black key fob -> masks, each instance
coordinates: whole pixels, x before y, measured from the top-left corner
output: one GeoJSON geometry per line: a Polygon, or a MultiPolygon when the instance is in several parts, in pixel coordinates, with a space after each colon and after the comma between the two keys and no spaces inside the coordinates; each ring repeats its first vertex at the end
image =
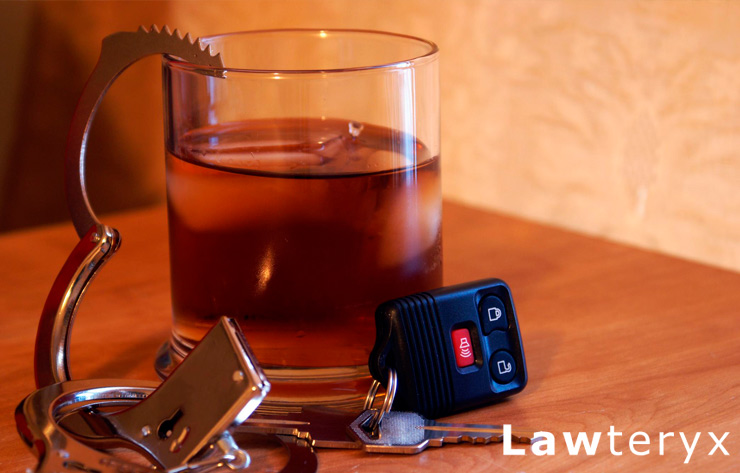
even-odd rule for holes
{"type": "Polygon", "coordinates": [[[436,418],[494,402],[521,391],[527,383],[526,365],[517,317],[509,287],[500,279],[487,279],[437,289],[392,300],[381,304],[376,311],[376,342],[370,356],[369,367],[372,376],[382,383],[387,383],[389,367],[395,369],[399,378],[394,408],[415,411],[429,418],[436,418]]]}

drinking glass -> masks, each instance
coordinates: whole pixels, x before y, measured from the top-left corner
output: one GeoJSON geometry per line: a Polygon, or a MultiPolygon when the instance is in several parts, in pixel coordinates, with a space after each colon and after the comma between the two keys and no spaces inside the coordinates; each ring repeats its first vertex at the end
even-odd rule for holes
{"type": "Polygon", "coordinates": [[[438,49],[432,42],[404,35],[361,30],[271,30],[235,33],[201,38],[224,59],[224,69],[200,67],[166,55],[163,62],[166,161],[173,327],[167,350],[157,363],[160,373],[167,373],[223,314],[236,319],[272,384],[270,402],[339,404],[363,398],[370,381],[366,362],[375,339],[374,310],[383,301],[442,285],[438,49]]]}

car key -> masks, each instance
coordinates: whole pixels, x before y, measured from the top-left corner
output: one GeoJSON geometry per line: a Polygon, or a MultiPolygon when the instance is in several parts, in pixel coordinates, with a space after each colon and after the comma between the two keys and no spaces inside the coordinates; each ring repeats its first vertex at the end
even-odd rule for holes
{"type": "MultiPolygon", "coordinates": [[[[367,425],[375,414],[375,410],[366,410],[350,426],[351,433],[361,442],[365,451],[373,453],[389,453],[412,454],[419,453],[428,447],[439,447],[449,443],[459,443],[464,442],[476,444],[486,444],[494,442],[501,442],[504,438],[504,430],[502,425],[490,425],[447,423],[442,423],[427,419],[416,413],[412,412],[389,411],[383,416],[383,420],[380,424],[378,436],[368,432],[367,425]]],[[[533,443],[535,432],[530,430],[511,430],[511,440],[520,443],[533,443]]]]}
{"type": "Polygon", "coordinates": [[[388,377],[390,367],[398,372],[397,404],[401,409],[417,412],[429,418],[436,418],[494,402],[521,391],[527,383],[527,371],[517,316],[509,287],[500,279],[488,279],[437,289],[392,300],[381,304],[376,311],[376,339],[369,361],[370,372],[376,380],[384,382],[388,377]]]}
{"type": "MultiPolygon", "coordinates": [[[[421,452],[428,446],[441,446],[445,443],[458,443],[462,442],[481,443],[501,442],[504,438],[503,426],[497,425],[464,424],[456,423],[440,423],[426,419],[417,413],[389,411],[384,415],[378,435],[368,432],[368,424],[378,410],[372,409],[363,411],[359,416],[348,412],[327,407],[305,407],[293,411],[274,414],[256,413],[237,428],[238,433],[254,433],[288,435],[303,439],[316,448],[359,449],[374,453],[398,453],[413,454],[421,452]]],[[[511,441],[522,443],[529,443],[533,442],[534,430],[511,430],[511,441]]]]}
{"type": "Polygon", "coordinates": [[[307,406],[281,412],[271,413],[258,410],[249,418],[237,428],[238,432],[258,433],[293,436],[307,441],[311,447],[322,448],[359,449],[363,446],[357,439],[350,435],[348,430],[350,425],[357,417],[357,413],[328,407],[317,406],[315,407],[307,406]]]}

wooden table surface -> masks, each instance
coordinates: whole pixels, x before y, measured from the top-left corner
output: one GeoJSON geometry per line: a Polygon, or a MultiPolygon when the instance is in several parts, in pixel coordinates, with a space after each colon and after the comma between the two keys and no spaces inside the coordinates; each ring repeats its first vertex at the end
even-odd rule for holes
{"type": "MultiPolygon", "coordinates": [[[[515,297],[529,371],[529,383],[524,391],[505,402],[452,417],[458,422],[505,423],[552,432],[555,437],[555,455],[538,457],[529,448],[524,456],[504,455],[502,444],[446,446],[414,456],[370,455],[354,451],[318,451],[320,472],[451,471],[671,471],[682,466],[688,455],[678,432],[683,432],[690,443],[700,434],[686,471],[739,471],[740,463],[740,275],[516,219],[448,203],[444,209],[444,256],[446,285],[491,276],[507,280],[515,297]],[[602,433],[595,455],[570,455],[562,432],[602,433]],[[650,450],[646,456],[631,453],[628,438],[638,431],[649,435],[650,445],[635,444],[636,451],[650,450]],[[607,433],[612,425],[623,436],[613,436],[616,455],[611,453],[607,433]],[[729,456],[716,449],[709,432],[720,438],[729,431],[722,444],[729,456]],[[664,455],[659,454],[659,432],[674,432],[676,436],[665,438],[664,455]]],[[[123,232],[123,247],[92,285],[78,315],[72,342],[72,371],[75,378],[106,377],[156,379],[151,363],[155,352],[168,335],[170,320],[165,212],[160,208],[121,214],[103,220],[123,232]]],[[[26,471],[35,461],[16,433],[12,410],[33,389],[32,350],[38,316],[54,277],[77,240],[70,225],[60,225],[0,236],[0,374],[0,472],[26,471]]],[[[262,471],[277,471],[275,462],[262,471]]],[[[265,466],[254,464],[250,472],[265,466]]]]}

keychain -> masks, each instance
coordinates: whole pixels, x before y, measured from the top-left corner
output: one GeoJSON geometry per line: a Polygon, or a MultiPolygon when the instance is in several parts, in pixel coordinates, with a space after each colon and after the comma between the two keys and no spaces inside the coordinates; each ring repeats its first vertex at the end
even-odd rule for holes
{"type": "Polygon", "coordinates": [[[500,279],[486,279],[437,289],[392,300],[381,305],[376,312],[376,341],[369,360],[370,372],[376,380],[387,380],[391,368],[398,373],[398,397],[403,408],[434,418],[489,404],[520,392],[527,384],[527,370],[517,315],[509,287],[500,279]]]}
{"type": "Polygon", "coordinates": [[[530,444],[538,440],[535,430],[506,427],[502,425],[437,422],[424,416],[435,418],[455,412],[490,404],[521,391],[527,382],[526,366],[518,321],[509,287],[499,279],[487,279],[410,295],[382,303],[376,311],[376,342],[369,361],[370,370],[375,378],[361,412],[346,412],[327,408],[305,407],[293,412],[262,414],[258,412],[239,427],[239,431],[278,433],[308,440],[316,448],[358,449],[373,453],[416,454],[428,448],[463,442],[481,444],[511,441],[530,444]],[[373,408],[380,385],[385,385],[386,391],[381,407],[373,408]]]}

